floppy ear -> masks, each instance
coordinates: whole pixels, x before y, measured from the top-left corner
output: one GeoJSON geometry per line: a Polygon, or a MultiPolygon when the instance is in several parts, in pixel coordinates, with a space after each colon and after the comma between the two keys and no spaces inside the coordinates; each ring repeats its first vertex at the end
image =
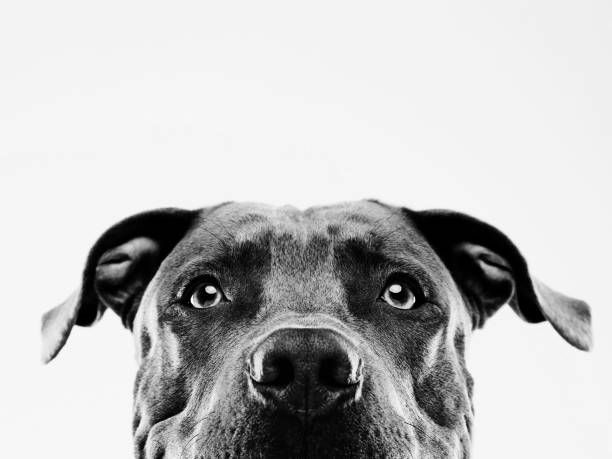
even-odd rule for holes
{"type": "Polygon", "coordinates": [[[408,211],[411,218],[446,265],[472,306],[474,325],[478,328],[505,303],[509,303],[518,315],[528,322],[535,323],[547,320],[566,341],[582,350],[590,350],[592,343],[590,308],[585,302],[568,297],[552,289],[531,276],[524,258],[508,237],[492,226],[467,215],[445,210],[428,210],[419,212],[408,211]]]}
{"type": "Polygon", "coordinates": [[[88,326],[100,319],[106,308],[110,308],[120,316],[124,325],[130,329],[144,290],[155,274],[160,264],[189,229],[197,212],[179,209],[167,208],[141,213],[123,220],[106,231],[93,246],[87,258],[80,287],[63,303],[44,314],[42,320],[42,359],[45,364],[53,359],[65,344],[74,325],[88,326]]]}

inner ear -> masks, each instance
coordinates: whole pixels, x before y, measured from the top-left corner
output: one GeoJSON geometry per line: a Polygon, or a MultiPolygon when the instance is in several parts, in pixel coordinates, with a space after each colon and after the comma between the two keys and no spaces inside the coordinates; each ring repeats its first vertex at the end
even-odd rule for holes
{"type": "Polygon", "coordinates": [[[147,237],[138,237],[105,252],[100,258],[95,270],[94,287],[100,301],[104,306],[112,309],[120,316],[124,325],[131,329],[138,305],[146,287],[154,275],[160,262],[161,254],[161,247],[155,240],[147,237]]]}
{"type": "Polygon", "coordinates": [[[474,316],[474,327],[481,327],[487,319],[514,296],[515,290],[515,282],[511,266],[504,258],[482,246],[470,243],[460,243],[453,247],[451,260],[453,264],[451,271],[456,281],[468,299],[471,306],[476,309],[474,316]]]}

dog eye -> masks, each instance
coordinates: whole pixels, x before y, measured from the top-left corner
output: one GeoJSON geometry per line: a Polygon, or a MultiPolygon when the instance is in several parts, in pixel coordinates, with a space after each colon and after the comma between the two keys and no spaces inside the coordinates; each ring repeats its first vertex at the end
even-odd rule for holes
{"type": "Polygon", "coordinates": [[[388,283],[382,292],[381,299],[394,308],[405,310],[410,309],[416,304],[417,300],[416,296],[407,283],[402,281],[395,280],[388,283]]]}
{"type": "Polygon", "coordinates": [[[211,308],[218,305],[224,298],[223,294],[219,286],[212,281],[206,281],[196,285],[190,298],[190,304],[195,308],[200,309],[211,308]]]}

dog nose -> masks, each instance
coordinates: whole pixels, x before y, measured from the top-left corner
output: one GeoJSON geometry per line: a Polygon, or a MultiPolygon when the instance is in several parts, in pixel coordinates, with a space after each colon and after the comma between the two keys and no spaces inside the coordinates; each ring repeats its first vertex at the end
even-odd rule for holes
{"type": "Polygon", "coordinates": [[[248,360],[248,371],[253,390],[265,400],[282,407],[295,414],[302,414],[310,417],[327,412],[331,408],[360,399],[363,376],[363,364],[354,345],[339,333],[330,329],[314,328],[287,328],[277,330],[270,334],[254,349],[248,360]]]}

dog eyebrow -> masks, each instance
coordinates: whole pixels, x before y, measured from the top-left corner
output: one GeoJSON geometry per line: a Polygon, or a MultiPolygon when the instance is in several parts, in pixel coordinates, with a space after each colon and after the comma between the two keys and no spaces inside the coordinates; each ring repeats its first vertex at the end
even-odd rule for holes
{"type": "Polygon", "coordinates": [[[263,234],[256,239],[230,243],[226,241],[219,245],[216,250],[208,252],[203,252],[201,256],[190,260],[181,267],[183,273],[187,275],[192,275],[202,271],[208,270],[214,273],[220,274],[238,270],[246,271],[258,267],[266,266],[269,262],[270,255],[269,250],[269,235],[263,234]]]}
{"type": "MultiPolygon", "coordinates": [[[[434,282],[432,277],[421,263],[418,262],[418,258],[412,256],[408,253],[399,251],[390,254],[383,252],[383,242],[374,238],[368,238],[367,240],[355,238],[351,238],[341,243],[334,248],[334,256],[336,263],[345,269],[354,269],[370,271],[403,271],[414,276],[425,287],[429,289],[433,287],[434,282]]],[[[390,252],[387,247],[386,252],[390,252]]]]}
{"type": "Polygon", "coordinates": [[[370,266],[377,265],[386,264],[388,260],[386,256],[381,251],[381,242],[372,238],[364,239],[354,238],[350,238],[338,243],[334,248],[334,255],[337,261],[342,261],[346,260],[353,264],[366,265],[370,266]]]}

